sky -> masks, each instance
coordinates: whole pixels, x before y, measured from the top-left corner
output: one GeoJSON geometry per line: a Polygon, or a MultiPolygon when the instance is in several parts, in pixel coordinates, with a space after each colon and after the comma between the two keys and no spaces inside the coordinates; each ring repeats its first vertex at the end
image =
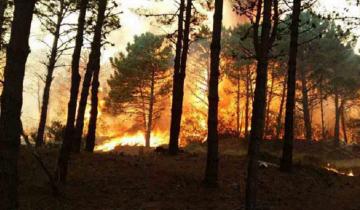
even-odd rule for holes
{"type": "MultiPolygon", "coordinates": [[[[150,0],[118,0],[120,5],[119,9],[123,12],[120,17],[122,27],[109,35],[108,40],[116,45],[106,47],[102,52],[102,63],[105,67],[110,58],[120,52],[125,50],[127,43],[132,42],[134,36],[149,31],[156,33],[166,32],[166,30],[149,19],[134,13],[137,8],[146,8],[155,12],[166,12],[176,10],[176,6],[173,0],[165,0],[162,2],[154,3],[150,0]]],[[[43,75],[45,71],[44,65],[40,63],[46,61],[46,56],[48,49],[43,41],[49,44],[53,41],[51,35],[42,32],[40,24],[35,18],[34,22],[32,26],[32,31],[30,41],[31,53],[28,60],[25,80],[25,84],[23,114],[23,120],[26,122],[37,122],[39,115],[38,99],[41,94],[42,84],[37,75],[43,75]]],[[[325,11],[329,12],[334,10],[341,12],[347,7],[346,0],[319,0],[319,11],[325,11]]],[[[224,12],[224,27],[230,27],[239,23],[237,17],[232,11],[231,5],[229,1],[225,1],[224,12]]],[[[68,84],[64,84],[64,80],[69,80],[69,72],[68,68],[58,68],[55,73],[54,88],[59,87],[64,87],[68,88],[68,84]]],[[[50,106],[52,106],[49,110],[55,109],[58,112],[49,113],[49,120],[58,118],[58,115],[64,115],[65,110],[55,108],[59,103],[51,103],[50,106]]],[[[355,7],[349,7],[349,14],[355,16],[360,17],[360,9],[355,7]]],[[[59,97],[66,99],[69,91],[64,91],[59,97]]],[[[208,16],[210,17],[207,23],[210,27],[212,20],[212,13],[209,11],[208,16]]],[[[73,22],[77,20],[77,15],[72,15],[68,21],[73,22]]],[[[60,61],[66,63],[70,63],[69,56],[60,61]]],[[[36,126],[38,123],[25,123],[31,126],[36,126]]],[[[356,31],[360,36],[360,30],[356,31]]],[[[66,101],[62,101],[61,103],[66,103],[66,101]]],[[[360,49],[360,41],[358,46],[360,49]]]]}

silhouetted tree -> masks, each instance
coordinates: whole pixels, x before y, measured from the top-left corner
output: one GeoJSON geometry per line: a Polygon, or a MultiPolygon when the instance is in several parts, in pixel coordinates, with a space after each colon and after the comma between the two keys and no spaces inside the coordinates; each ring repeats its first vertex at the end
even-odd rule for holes
{"type": "Polygon", "coordinates": [[[14,0],[15,9],[11,29],[10,41],[7,50],[4,84],[1,99],[0,130],[0,204],[0,209],[18,209],[18,197],[17,193],[18,181],[18,171],[17,166],[20,142],[20,136],[22,132],[21,117],[23,87],[23,83],[25,71],[25,66],[29,52],[30,52],[28,40],[29,40],[30,31],[35,4],[36,0],[14,0]]]}
{"type": "Polygon", "coordinates": [[[220,64],[221,40],[222,27],[223,9],[223,0],[215,0],[215,8],[212,37],[211,50],[210,78],[209,85],[209,100],[208,119],[207,152],[207,159],[205,175],[204,181],[205,185],[212,187],[217,186],[218,176],[218,164],[219,160],[218,153],[218,110],[219,96],[218,89],[220,72],[219,68],[220,64]]]}
{"type": "Polygon", "coordinates": [[[44,144],[44,135],[46,124],[47,119],[48,109],[50,98],[51,87],[54,77],[53,79],[54,70],[58,67],[57,62],[64,52],[69,49],[68,45],[71,40],[61,39],[61,36],[70,33],[72,30],[72,28],[66,30],[62,30],[64,23],[65,18],[73,12],[74,12],[73,8],[74,4],[72,0],[49,1],[40,1],[39,8],[36,13],[38,17],[46,31],[50,33],[53,37],[53,42],[50,51],[49,55],[47,56],[49,60],[45,63],[46,69],[46,75],[44,81],[45,85],[42,98],[42,102],[41,111],[36,142],[36,146],[38,147],[44,144]]]}
{"type": "Polygon", "coordinates": [[[287,94],[286,110],[285,123],[285,133],[284,140],[283,155],[281,161],[281,170],[286,171],[292,171],[292,156],[294,133],[294,118],[295,102],[296,80],[297,58],[298,48],[299,26],[300,22],[301,4],[301,0],[294,0],[292,16],[292,22],[290,28],[291,34],[290,43],[289,58],[288,71],[287,94]]]}
{"type": "MultiPolygon", "coordinates": [[[[181,62],[183,53],[183,48],[184,26],[183,22],[184,20],[185,0],[181,0],[180,5],[178,19],[178,31],[174,64],[173,85],[173,94],[171,114],[170,136],[169,145],[169,153],[175,155],[178,151],[178,140],[180,131],[181,117],[182,105],[182,101],[178,101],[179,97],[180,97],[178,91],[181,89],[178,87],[179,83],[179,75],[181,68],[181,62]]],[[[190,31],[186,27],[189,27],[188,23],[191,23],[186,20],[186,24],[185,29],[188,32],[190,31]]],[[[187,34],[187,41],[189,38],[189,32],[187,34]]],[[[190,13],[191,11],[191,4],[190,6],[190,13]]]]}
{"type": "MultiPolygon", "coordinates": [[[[85,113],[86,104],[91,82],[92,76],[95,72],[99,70],[101,52],[102,40],[103,32],[102,32],[104,24],[106,18],[107,0],[101,0],[97,2],[97,19],[96,23],[94,27],[94,37],[91,46],[91,53],[90,53],[84,80],[81,98],[79,108],[80,110],[80,107],[84,109],[83,113],[78,112],[78,116],[85,113]],[[83,107],[80,106],[83,105],[83,107]]],[[[71,148],[70,144],[66,141],[64,141],[61,148],[60,153],[58,160],[57,170],[58,180],[63,183],[65,183],[67,174],[68,163],[70,156],[71,148]]],[[[78,129],[78,123],[76,129],[75,137],[81,139],[82,135],[82,131],[84,123],[83,120],[85,115],[82,115],[82,120],[80,123],[82,130],[78,129]]]]}
{"type": "MultiPolygon", "coordinates": [[[[95,68],[88,68],[95,65],[98,59],[100,59],[100,50],[98,53],[96,48],[93,51],[93,47],[97,47],[98,47],[96,43],[98,41],[100,41],[100,49],[103,44],[107,44],[106,38],[109,33],[121,27],[120,26],[118,14],[115,10],[119,5],[113,0],[108,5],[107,9],[106,7],[105,15],[102,28],[98,29],[96,24],[99,23],[97,19],[93,30],[100,30],[101,33],[100,36],[94,33],[94,38],[92,44],[92,48],[89,59],[88,65],[83,80],[81,96],[79,102],[77,113],[76,123],[74,136],[72,148],[74,150],[72,151],[77,153],[80,152],[84,125],[86,107],[90,88],[93,75],[95,68]],[[95,43],[95,37],[97,39],[95,43]]],[[[92,13],[97,14],[97,18],[99,16],[99,10],[92,13]]],[[[91,22],[91,19],[87,21],[91,22]]],[[[95,1],[91,4],[96,3],[95,1]]]]}
{"type": "Polygon", "coordinates": [[[86,139],[86,151],[93,152],[95,146],[96,130],[97,119],[98,111],[98,90],[100,85],[99,81],[100,67],[101,47],[102,41],[102,31],[105,19],[105,15],[107,3],[108,0],[103,0],[99,2],[99,8],[97,22],[95,28],[94,36],[89,62],[87,66],[87,71],[93,72],[92,80],[91,93],[91,107],[87,138],[86,139]]]}
{"type": "Polygon", "coordinates": [[[257,59],[256,84],[256,88],[255,88],[253,105],[249,148],[248,153],[248,171],[246,183],[246,193],[245,206],[247,210],[252,210],[256,208],[257,174],[258,170],[259,146],[261,140],[262,142],[264,135],[266,107],[269,57],[270,51],[276,39],[279,20],[278,0],[270,1],[257,0],[248,2],[236,1],[235,6],[236,11],[249,17],[252,21],[253,39],[256,61],[257,59]]]}
{"type": "MultiPolygon", "coordinates": [[[[81,77],[79,73],[79,68],[82,48],[84,40],[84,33],[86,17],[87,7],[90,0],[79,0],[78,5],[79,13],[77,27],[77,33],[75,41],[75,45],[72,57],[71,70],[71,79],[70,96],[68,106],[67,118],[65,131],[64,136],[64,144],[67,147],[71,147],[73,140],[74,142],[75,128],[75,122],[76,114],[77,102],[79,91],[81,77]]],[[[69,150],[69,148],[66,149],[69,150]]]]}

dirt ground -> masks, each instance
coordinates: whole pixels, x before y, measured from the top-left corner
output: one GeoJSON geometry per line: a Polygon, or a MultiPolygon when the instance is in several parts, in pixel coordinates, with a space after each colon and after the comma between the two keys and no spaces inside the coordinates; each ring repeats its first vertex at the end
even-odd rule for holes
{"type": "MultiPolygon", "coordinates": [[[[59,197],[53,197],[45,177],[35,161],[25,149],[21,152],[19,168],[20,172],[20,203],[21,209],[48,210],[90,210],[94,209],[101,210],[239,210],[243,209],[245,185],[246,158],[244,149],[240,149],[241,145],[234,143],[223,143],[221,149],[219,176],[219,189],[208,189],[202,186],[205,164],[204,147],[190,149],[176,157],[172,157],[151,151],[147,151],[144,155],[135,155],[140,148],[117,148],[117,152],[90,154],[83,153],[73,156],[70,164],[68,182],[59,197]]],[[[337,174],[315,166],[300,164],[295,167],[293,173],[289,174],[280,173],[276,165],[259,168],[258,207],[262,210],[360,210],[360,177],[350,177],[337,174]]],[[[44,149],[41,153],[47,164],[53,170],[56,160],[56,149],[44,149]]],[[[263,160],[276,164],[277,158],[268,154],[263,156],[263,160]]],[[[276,149],[271,149],[272,153],[277,153],[276,149]]],[[[274,146],[264,146],[270,149],[274,146]]]]}

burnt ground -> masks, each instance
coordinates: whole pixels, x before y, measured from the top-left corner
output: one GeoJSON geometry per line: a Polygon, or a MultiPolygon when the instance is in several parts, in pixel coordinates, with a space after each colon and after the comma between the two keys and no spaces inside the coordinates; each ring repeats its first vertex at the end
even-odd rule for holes
{"type": "MultiPolygon", "coordinates": [[[[192,145],[185,149],[186,152],[176,157],[172,157],[151,151],[147,151],[142,155],[138,155],[139,148],[118,148],[113,153],[81,154],[73,157],[69,168],[70,172],[67,185],[61,189],[62,193],[57,197],[53,197],[46,178],[34,160],[26,150],[22,150],[19,164],[20,172],[20,185],[19,189],[21,209],[48,210],[94,209],[115,210],[236,210],[243,209],[243,204],[245,193],[245,172],[246,166],[245,145],[233,140],[222,140],[219,173],[219,189],[210,189],[203,187],[202,182],[205,165],[205,145],[192,145]]],[[[350,177],[341,175],[322,169],[321,165],[327,161],[346,161],[351,158],[350,162],[356,160],[355,153],[345,153],[323,146],[300,143],[296,145],[296,166],[291,174],[280,173],[276,165],[259,168],[258,205],[261,210],[360,210],[360,177],[350,177]]],[[[276,142],[263,144],[262,160],[277,164],[280,147],[276,142]]],[[[48,166],[53,170],[57,154],[57,149],[43,149],[41,153],[48,166]]],[[[353,167],[354,172],[360,171],[353,167]]]]}

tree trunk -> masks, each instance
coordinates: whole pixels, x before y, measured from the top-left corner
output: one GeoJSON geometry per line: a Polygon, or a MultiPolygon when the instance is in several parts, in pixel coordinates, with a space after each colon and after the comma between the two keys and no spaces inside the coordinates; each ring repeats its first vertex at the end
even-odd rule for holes
{"type": "Polygon", "coordinates": [[[336,145],[339,145],[340,143],[340,115],[339,98],[338,93],[335,93],[334,106],[335,104],[335,117],[334,134],[334,140],[336,145]]]}
{"type": "Polygon", "coordinates": [[[101,19],[104,19],[102,14],[103,4],[107,4],[107,0],[103,0],[100,2],[98,2],[98,11],[99,11],[95,28],[94,36],[93,41],[91,47],[91,52],[89,56],[89,59],[83,81],[81,95],[78,108],[74,136],[72,148],[72,152],[79,153],[81,149],[81,144],[84,126],[85,114],[87,103],[90,88],[93,74],[95,69],[96,63],[99,63],[101,46],[101,35],[102,27],[97,24],[103,24],[101,19]]]}
{"type": "Polygon", "coordinates": [[[41,147],[44,143],[44,134],[46,125],[48,110],[48,106],[49,104],[51,87],[53,79],[53,75],[55,68],[56,63],[58,54],[58,41],[59,43],[61,24],[64,18],[62,17],[64,6],[64,2],[63,0],[59,2],[60,4],[60,10],[58,14],[57,15],[57,20],[56,27],[54,35],[54,38],[48,64],[47,65],[47,72],[44,90],[42,100],[42,104],[40,117],[36,141],[36,147],[41,147]]]}
{"type": "Polygon", "coordinates": [[[236,119],[237,127],[236,132],[237,138],[240,138],[241,132],[241,122],[240,105],[240,98],[241,100],[240,91],[241,90],[240,75],[237,79],[237,85],[236,102],[236,119]]]}
{"type": "Polygon", "coordinates": [[[148,120],[145,139],[145,145],[148,149],[150,146],[151,134],[153,123],[153,116],[155,97],[155,70],[154,68],[152,72],[151,83],[150,93],[149,104],[149,111],[148,120]]]}
{"type": "Polygon", "coordinates": [[[250,113],[250,109],[251,91],[250,90],[252,85],[251,78],[250,66],[248,64],[246,67],[247,74],[246,83],[246,93],[245,116],[245,139],[247,140],[249,136],[249,125],[250,113]]]}
{"type": "MultiPolygon", "coordinates": [[[[270,118],[271,104],[273,99],[274,87],[275,82],[274,80],[275,74],[275,70],[273,67],[271,74],[271,83],[270,87],[268,100],[267,105],[266,116],[265,131],[268,135],[269,129],[270,118]]],[[[274,67],[275,65],[276,64],[272,65],[274,67]]]]}
{"type": "Polygon", "coordinates": [[[91,93],[91,105],[90,118],[88,127],[88,131],[85,150],[88,152],[92,152],[94,151],[96,136],[97,117],[98,115],[98,95],[100,83],[99,81],[100,65],[100,60],[99,58],[99,63],[96,63],[94,67],[93,65],[94,70],[91,93]]]}
{"type": "Polygon", "coordinates": [[[180,4],[180,9],[178,31],[178,40],[176,52],[174,71],[173,92],[171,114],[170,136],[169,145],[169,152],[171,155],[175,155],[178,153],[179,139],[180,130],[182,114],[183,99],[184,91],[184,82],[186,74],[186,68],[187,58],[189,46],[189,39],[191,19],[192,0],[188,0],[186,8],[185,28],[183,30],[183,24],[185,5],[185,0],[182,0],[180,4]]]}
{"type": "Polygon", "coordinates": [[[5,27],[4,28],[5,20],[5,12],[7,8],[8,4],[8,0],[2,0],[0,3],[0,51],[2,51],[3,47],[4,41],[5,27]]]}
{"type": "MultiPolygon", "coordinates": [[[[107,4],[107,0],[98,0],[98,14],[95,29],[93,41],[91,45],[91,52],[89,57],[89,61],[87,65],[87,69],[85,75],[81,97],[76,127],[76,140],[81,142],[83,128],[84,126],[84,119],[87,100],[89,94],[89,90],[92,77],[92,75],[97,68],[99,68],[101,51],[102,29],[105,17],[105,13],[107,4]]],[[[63,144],[60,153],[58,161],[58,166],[57,170],[58,180],[63,183],[67,182],[66,181],[67,172],[69,157],[70,159],[71,146],[67,144],[63,144]]]]}
{"type": "Polygon", "coordinates": [[[219,72],[221,44],[222,23],[223,13],[223,0],[215,0],[215,8],[213,28],[211,48],[211,58],[210,73],[209,92],[208,99],[209,103],[208,116],[208,131],[207,142],[208,146],[207,155],[207,161],[204,182],[206,186],[211,187],[216,187],[218,179],[218,126],[218,111],[219,95],[218,91],[220,70],[219,72]]]}
{"type": "Polygon", "coordinates": [[[277,118],[276,134],[275,139],[276,140],[280,140],[280,136],[282,124],[283,114],[285,101],[286,91],[286,87],[287,81],[285,77],[283,84],[283,88],[282,91],[280,104],[279,111],[277,118]]]}
{"type": "Polygon", "coordinates": [[[103,0],[99,2],[99,13],[97,19],[96,27],[92,46],[92,50],[96,56],[89,58],[94,60],[89,62],[87,68],[93,72],[91,95],[91,105],[90,118],[88,128],[88,132],[86,142],[86,148],[85,148],[87,152],[92,152],[94,151],[96,136],[96,131],[98,112],[98,95],[100,83],[99,81],[100,67],[101,48],[102,44],[102,30],[105,19],[105,14],[108,0],[103,0]]]}
{"type": "Polygon", "coordinates": [[[293,151],[294,129],[294,119],[295,103],[296,81],[297,60],[298,48],[299,28],[301,8],[301,0],[294,0],[292,22],[290,27],[291,33],[288,69],[287,94],[286,107],[285,126],[285,130],[283,150],[280,167],[281,170],[288,172],[292,171],[293,160],[293,151]]]}
{"type": "Polygon", "coordinates": [[[27,58],[30,51],[28,42],[29,38],[32,19],[35,4],[35,0],[14,0],[15,7],[14,16],[12,24],[10,42],[7,48],[7,52],[6,65],[4,75],[4,82],[1,100],[0,129],[0,209],[18,209],[18,198],[17,194],[18,178],[18,174],[17,165],[19,152],[20,136],[22,132],[21,117],[23,87],[23,83],[27,58]]]}
{"type": "Polygon", "coordinates": [[[300,76],[302,87],[302,100],[303,112],[303,116],[305,128],[305,137],[307,141],[311,141],[312,139],[312,129],[310,112],[309,105],[308,92],[307,85],[307,81],[305,71],[303,68],[300,68],[300,76]]]}
{"type": "MultiPolygon", "coordinates": [[[[63,142],[64,140],[64,146],[66,145],[67,149],[65,149],[70,151],[71,145],[74,141],[75,129],[75,122],[76,114],[77,102],[79,91],[80,82],[81,78],[79,72],[80,59],[83,43],[84,37],[85,19],[86,15],[87,7],[89,0],[80,0],[79,5],[80,10],[79,12],[77,33],[75,42],[75,46],[72,57],[71,72],[71,80],[70,97],[68,105],[67,121],[66,124],[64,137],[63,142]]],[[[73,149],[79,151],[80,149],[80,143],[73,149]]]]}
{"type": "MultiPolygon", "coordinates": [[[[260,43],[254,40],[256,50],[257,64],[257,72],[255,92],[253,105],[249,147],[248,150],[248,164],[246,186],[246,193],[245,204],[246,210],[254,210],[256,207],[256,200],[258,172],[258,163],[260,142],[263,140],[264,135],[266,107],[268,72],[268,56],[271,44],[270,41],[271,25],[272,1],[264,1],[263,19],[261,33],[261,41],[260,43]]],[[[258,11],[257,15],[261,16],[261,13],[262,1],[258,1],[257,5],[258,11]]],[[[258,39],[257,28],[254,32],[254,39],[258,39]]]]}
{"type": "Polygon", "coordinates": [[[322,136],[322,140],[325,140],[326,138],[325,130],[324,113],[324,108],[323,89],[322,82],[323,84],[322,77],[321,75],[321,79],[319,87],[320,95],[320,104],[321,120],[321,128],[322,136]]]}

